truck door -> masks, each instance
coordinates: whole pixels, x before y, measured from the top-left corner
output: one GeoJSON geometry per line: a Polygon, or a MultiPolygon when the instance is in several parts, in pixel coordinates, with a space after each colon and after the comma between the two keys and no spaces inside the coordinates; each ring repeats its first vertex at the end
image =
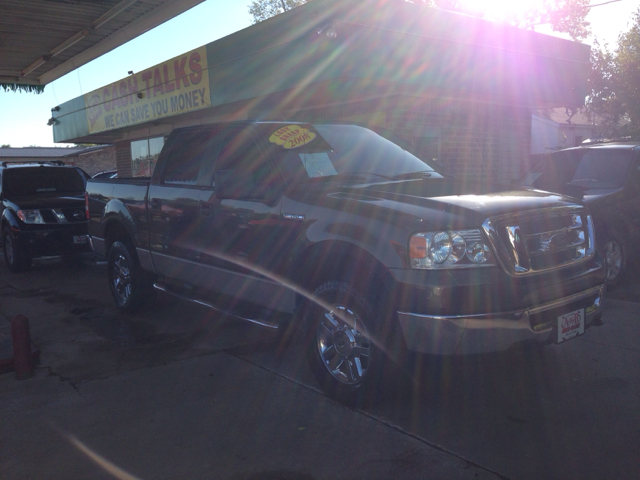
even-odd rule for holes
{"type": "Polygon", "coordinates": [[[157,273],[188,282],[192,280],[192,264],[198,261],[200,204],[203,197],[207,196],[207,188],[198,182],[199,177],[207,164],[213,161],[220,143],[216,141],[215,132],[207,130],[185,131],[173,139],[167,159],[163,164],[162,169],[149,187],[148,210],[151,252],[155,268],[157,273]]]}
{"type": "Polygon", "coordinates": [[[288,311],[293,308],[293,294],[282,287],[270,274],[279,270],[279,265],[283,261],[281,244],[283,240],[280,212],[284,180],[257,139],[245,128],[231,128],[227,133],[210,178],[210,197],[201,201],[201,235],[202,245],[201,259],[221,273],[222,284],[216,284],[215,289],[233,295],[241,294],[243,300],[274,310],[288,311]]]}

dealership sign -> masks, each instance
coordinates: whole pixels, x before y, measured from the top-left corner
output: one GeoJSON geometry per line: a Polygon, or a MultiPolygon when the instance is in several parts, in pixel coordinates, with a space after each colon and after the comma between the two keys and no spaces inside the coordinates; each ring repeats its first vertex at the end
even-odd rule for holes
{"type": "Polygon", "coordinates": [[[210,106],[209,78],[207,64],[206,47],[201,47],[170,60],[84,95],[84,99],[89,133],[95,133],[143,123],[203,108],[210,106]]]}

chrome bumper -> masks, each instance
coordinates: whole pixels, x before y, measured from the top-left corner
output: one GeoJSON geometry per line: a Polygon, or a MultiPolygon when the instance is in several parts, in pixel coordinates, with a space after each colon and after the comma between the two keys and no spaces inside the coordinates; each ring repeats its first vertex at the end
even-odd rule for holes
{"type": "Polygon", "coordinates": [[[444,355],[485,353],[505,350],[517,343],[528,340],[535,340],[541,342],[552,342],[555,329],[554,317],[547,324],[537,330],[533,329],[530,322],[530,316],[558,308],[596,296],[592,304],[585,305],[585,322],[587,327],[600,314],[602,307],[604,284],[577,294],[525,310],[491,314],[451,316],[437,316],[402,312],[398,312],[398,317],[407,347],[413,351],[429,354],[444,355]]]}

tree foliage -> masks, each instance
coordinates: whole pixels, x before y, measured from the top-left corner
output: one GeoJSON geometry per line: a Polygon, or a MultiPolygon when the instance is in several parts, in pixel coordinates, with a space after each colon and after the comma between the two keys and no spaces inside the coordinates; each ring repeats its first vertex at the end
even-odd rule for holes
{"type": "Polygon", "coordinates": [[[630,30],[619,37],[618,46],[616,51],[614,63],[615,67],[615,88],[616,98],[622,105],[630,121],[629,127],[630,133],[640,134],[640,8],[634,15],[634,22],[630,30]]]}
{"type": "Polygon", "coordinates": [[[529,29],[539,25],[549,24],[554,31],[568,34],[574,40],[586,39],[590,35],[589,23],[585,20],[589,10],[589,0],[544,0],[529,8],[512,12],[505,12],[498,16],[490,16],[483,11],[480,2],[473,3],[456,0],[422,0],[422,3],[446,10],[459,12],[493,21],[501,21],[522,28],[529,29]]]}
{"type": "Polygon", "coordinates": [[[587,104],[589,114],[597,117],[601,125],[600,135],[609,137],[631,135],[640,136],[640,9],[633,15],[633,23],[629,31],[619,36],[617,48],[612,52],[596,43],[592,48],[592,67],[589,79],[590,85],[590,93],[587,104]]]}
{"type": "Polygon", "coordinates": [[[38,94],[43,93],[45,86],[43,85],[13,84],[15,83],[0,83],[0,89],[2,89],[6,92],[12,91],[13,92],[23,92],[34,93],[38,94]]]}
{"type": "MultiPolygon", "coordinates": [[[[403,2],[410,1],[446,10],[459,12],[474,16],[496,21],[502,21],[523,28],[532,28],[537,25],[550,24],[554,31],[566,33],[575,40],[585,39],[590,33],[589,24],[586,19],[589,10],[588,5],[590,0],[542,0],[534,7],[510,14],[506,12],[498,18],[488,17],[482,9],[481,2],[474,2],[455,0],[394,0],[403,2]]],[[[307,2],[307,0],[253,0],[249,7],[249,12],[252,16],[255,24],[259,22],[307,2]]]]}
{"type": "Polygon", "coordinates": [[[257,23],[296,7],[305,3],[308,0],[254,0],[249,6],[249,12],[253,18],[253,23],[257,23]]]}
{"type": "Polygon", "coordinates": [[[592,121],[596,122],[599,126],[598,136],[605,137],[615,137],[621,134],[619,125],[624,116],[624,106],[616,94],[616,77],[615,55],[605,47],[601,48],[597,42],[591,49],[591,68],[588,80],[590,93],[587,103],[587,113],[592,121]]]}

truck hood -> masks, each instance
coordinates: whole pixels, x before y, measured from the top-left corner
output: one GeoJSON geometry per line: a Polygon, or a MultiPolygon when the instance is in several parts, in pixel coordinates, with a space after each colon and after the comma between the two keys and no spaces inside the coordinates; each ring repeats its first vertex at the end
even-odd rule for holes
{"type": "Polygon", "coordinates": [[[40,195],[36,197],[30,196],[18,197],[14,197],[9,200],[17,209],[25,210],[38,209],[63,208],[73,208],[80,207],[84,208],[84,193],[79,193],[76,195],[67,195],[61,196],[53,195],[49,196],[45,195],[40,195]]]}
{"type": "Polygon", "coordinates": [[[401,217],[411,216],[415,220],[451,226],[453,228],[468,227],[472,225],[478,226],[487,218],[510,213],[519,213],[553,207],[581,205],[575,199],[557,194],[540,191],[515,190],[487,193],[478,190],[472,193],[457,194],[458,186],[449,182],[434,185],[430,182],[418,181],[408,185],[404,182],[398,185],[392,184],[376,184],[344,188],[339,192],[329,194],[334,198],[340,198],[361,204],[366,203],[372,208],[396,212],[401,217]]]}

